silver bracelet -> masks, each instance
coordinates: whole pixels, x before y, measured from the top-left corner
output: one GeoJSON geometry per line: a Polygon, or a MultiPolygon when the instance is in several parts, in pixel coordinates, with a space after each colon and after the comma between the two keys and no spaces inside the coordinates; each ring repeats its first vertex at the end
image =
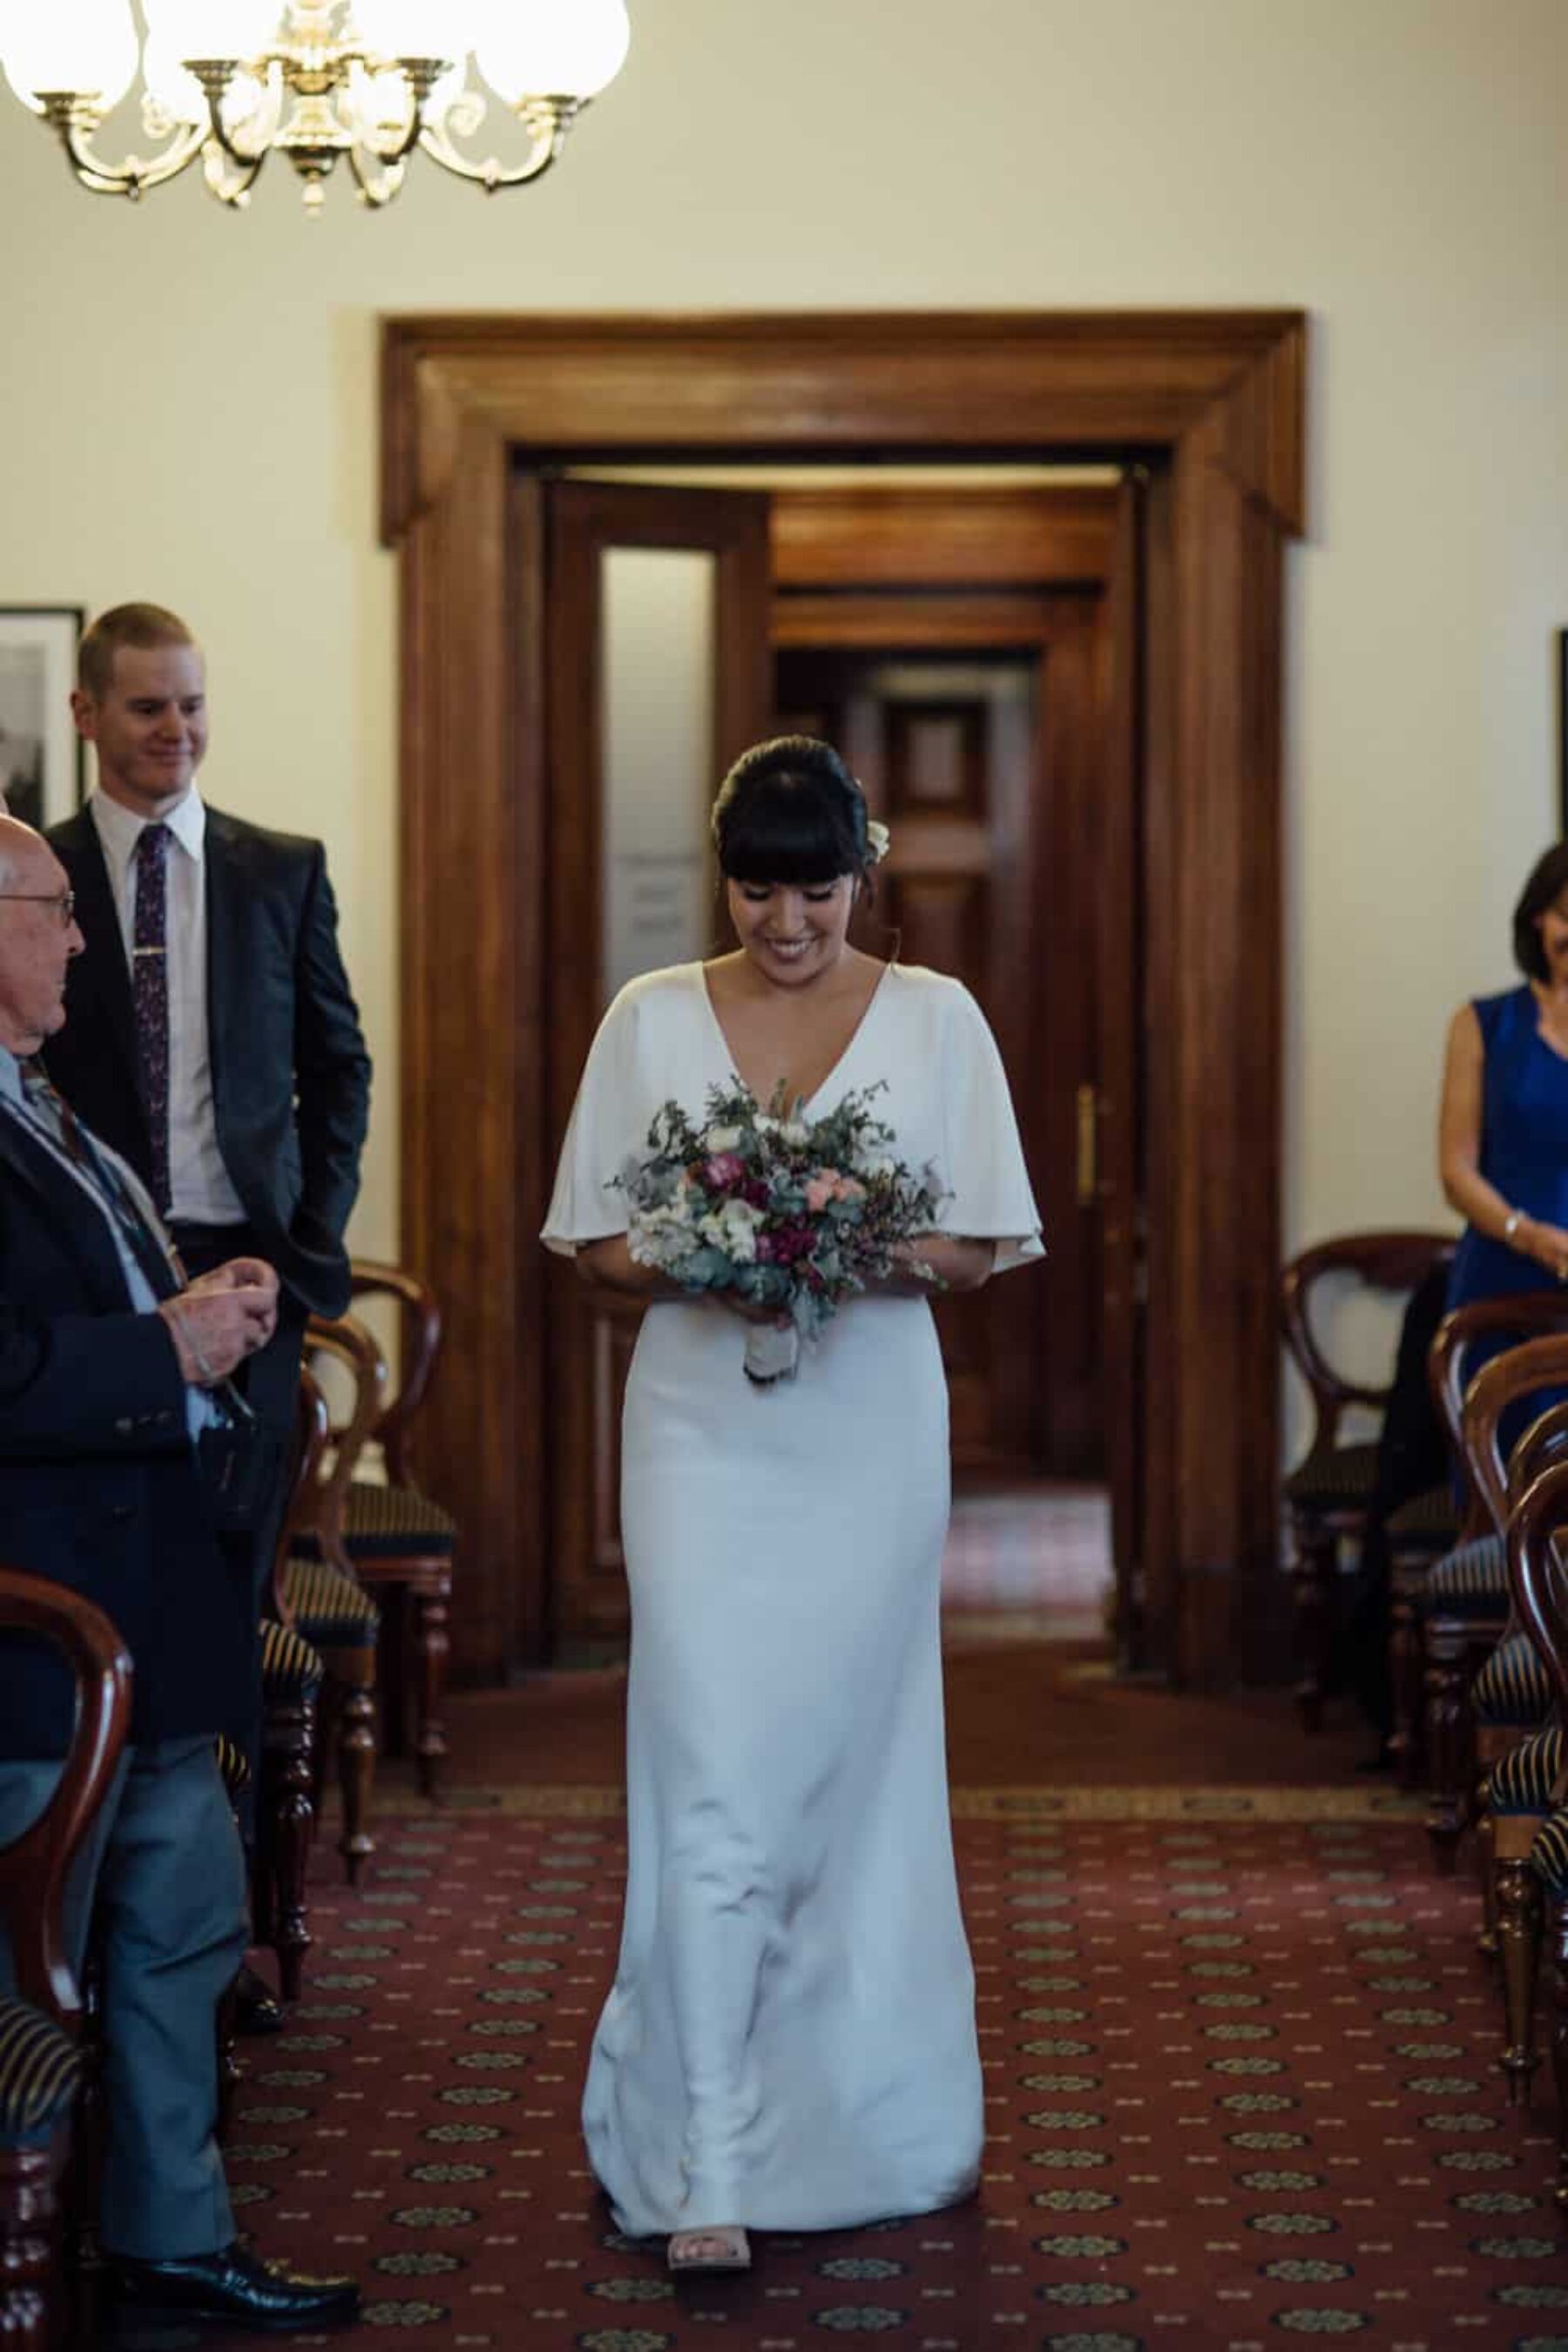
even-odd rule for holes
{"type": "Polygon", "coordinates": [[[1521,1223],[1524,1220],[1522,1212],[1517,1208],[1509,1211],[1503,1224],[1501,1236],[1505,1243],[1511,1245],[1521,1223]]]}

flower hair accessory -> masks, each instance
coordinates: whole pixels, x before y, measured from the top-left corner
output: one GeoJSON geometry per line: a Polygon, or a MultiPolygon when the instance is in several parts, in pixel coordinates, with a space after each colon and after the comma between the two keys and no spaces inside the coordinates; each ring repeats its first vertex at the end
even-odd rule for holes
{"type": "Polygon", "coordinates": [[[879,864],[887,857],[890,845],[890,835],[888,826],[879,821],[868,817],[866,824],[866,834],[871,863],[879,864]]]}

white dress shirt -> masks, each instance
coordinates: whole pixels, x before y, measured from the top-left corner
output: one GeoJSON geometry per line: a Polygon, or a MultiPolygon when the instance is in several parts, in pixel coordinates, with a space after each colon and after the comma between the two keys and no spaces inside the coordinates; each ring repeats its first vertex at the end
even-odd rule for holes
{"type": "MultiPolygon", "coordinates": [[[[204,805],[195,784],[163,820],[174,840],[166,863],[166,967],[170,1034],[169,1146],[172,1220],[209,1225],[241,1224],[247,1214],[222,1160],[216,1136],[209,1048],[204,805]]],[[[148,821],[96,790],[88,803],[106,859],[129,970],[132,968],[137,842],[148,821]]]]}

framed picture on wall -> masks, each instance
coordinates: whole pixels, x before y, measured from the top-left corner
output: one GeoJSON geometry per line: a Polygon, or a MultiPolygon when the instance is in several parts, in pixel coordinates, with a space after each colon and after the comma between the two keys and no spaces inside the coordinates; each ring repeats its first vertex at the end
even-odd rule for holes
{"type": "Polygon", "coordinates": [[[86,615],[78,606],[0,606],[0,798],[7,813],[41,830],[70,814],[83,799],[83,745],[76,734],[69,709],[77,644],[86,615]]]}

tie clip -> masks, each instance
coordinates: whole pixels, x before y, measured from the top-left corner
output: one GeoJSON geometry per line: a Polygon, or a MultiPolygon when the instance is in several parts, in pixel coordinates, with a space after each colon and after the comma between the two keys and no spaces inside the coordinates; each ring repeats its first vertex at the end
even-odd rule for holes
{"type": "Polygon", "coordinates": [[[155,955],[163,955],[166,949],[163,946],[139,945],[134,947],[133,951],[134,956],[155,955]]]}

